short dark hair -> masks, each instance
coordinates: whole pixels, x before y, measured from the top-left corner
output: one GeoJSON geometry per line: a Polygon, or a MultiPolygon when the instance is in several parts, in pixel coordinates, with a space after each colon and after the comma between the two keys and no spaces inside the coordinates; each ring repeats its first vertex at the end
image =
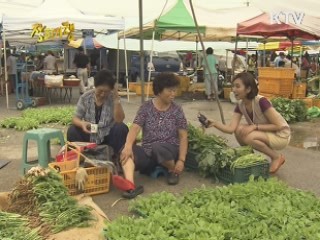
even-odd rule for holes
{"type": "Polygon", "coordinates": [[[154,95],[158,95],[160,93],[166,88],[176,87],[179,86],[179,81],[177,77],[174,73],[167,72],[163,72],[155,76],[154,80],[153,81],[153,89],[154,95]]]}
{"type": "Polygon", "coordinates": [[[246,89],[250,87],[251,89],[251,91],[247,94],[247,98],[250,99],[251,99],[255,98],[258,94],[258,88],[256,80],[252,74],[248,72],[243,72],[236,74],[232,81],[233,82],[237,79],[241,79],[246,89]]]}
{"type": "Polygon", "coordinates": [[[94,86],[96,87],[104,85],[107,85],[111,90],[114,89],[114,84],[115,86],[116,81],[113,74],[108,70],[105,69],[103,70],[98,71],[94,77],[94,86]]]}
{"type": "Polygon", "coordinates": [[[206,54],[213,54],[213,48],[209,47],[206,49],[206,54]]]}

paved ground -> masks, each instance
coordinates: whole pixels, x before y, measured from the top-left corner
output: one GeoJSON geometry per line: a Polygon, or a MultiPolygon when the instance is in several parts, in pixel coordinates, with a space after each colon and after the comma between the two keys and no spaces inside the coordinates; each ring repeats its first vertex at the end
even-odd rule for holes
{"type": "MultiPolygon", "coordinates": [[[[288,146],[283,152],[288,160],[275,176],[286,182],[291,186],[302,189],[311,191],[320,196],[319,180],[320,178],[320,149],[314,151],[296,147],[288,146]]],[[[22,140],[24,133],[6,129],[0,129],[0,160],[11,160],[10,164],[0,170],[0,191],[9,191],[19,179],[20,175],[20,168],[22,152],[22,140]]],[[[210,186],[216,186],[212,179],[206,179],[202,178],[195,173],[186,171],[182,174],[180,184],[176,186],[168,186],[164,178],[153,179],[138,174],[136,178],[136,183],[144,185],[145,189],[143,196],[150,194],[157,191],[168,191],[177,193],[199,187],[203,185],[210,186]]],[[[198,100],[202,97],[196,96],[197,100],[192,100],[193,96],[188,96],[190,97],[177,99],[184,109],[187,119],[193,124],[198,125],[196,116],[199,111],[214,119],[221,119],[216,102],[210,102],[203,100],[198,100]]],[[[123,214],[128,214],[127,208],[129,201],[122,200],[112,207],[112,204],[121,197],[119,191],[111,187],[110,192],[93,197],[94,200],[107,215],[111,220],[123,214]]],[[[315,122],[307,122],[291,125],[294,133],[291,145],[301,146],[306,143],[313,145],[319,138],[320,134],[317,130],[320,125],[320,121],[315,122]]],[[[6,109],[5,97],[0,96],[0,120],[6,117],[19,116],[22,112],[15,110],[15,101],[14,96],[10,96],[10,108],[6,109]]],[[[141,102],[140,98],[136,96],[132,96],[129,103],[123,97],[123,104],[126,115],[126,121],[132,121],[137,110],[141,102]]],[[[224,111],[226,121],[229,121],[234,105],[228,102],[222,102],[221,104],[224,111]]],[[[222,136],[228,139],[231,146],[238,146],[233,136],[221,133],[213,129],[209,129],[208,132],[213,132],[222,136]]],[[[36,146],[31,144],[29,151],[30,157],[36,157],[36,146]]],[[[78,96],[74,96],[71,104],[75,104],[78,96]]],[[[49,126],[60,128],[66,130],[62,126],[51,125],[49,126]]],[[[57,151],[57,147],[53,147],[52,152],[57,151]]],[[[54,104],[51,106],[58,106],[58,104],[54,104]]]]}

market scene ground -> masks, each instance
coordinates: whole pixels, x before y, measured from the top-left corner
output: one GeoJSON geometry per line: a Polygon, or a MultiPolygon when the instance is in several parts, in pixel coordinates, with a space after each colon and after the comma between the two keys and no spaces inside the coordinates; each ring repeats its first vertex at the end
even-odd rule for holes
{"type": "MultiPolygon", "coordinates": [[[[282,180],[292,187],[305,190],[310,191],[320,196],[320,191],[318,181],[320,177],[320,165],[318,162],[320,158],[319,132],[320,121],[314,121],[310,122],[301,122],[289,125],[293,132],[290,145],[282,151],[287,160],[277,173],[272,176],[282,180]]],[[[10,160],[9,164],[0,170],[1,181],[0,192],[10,191],[21,176],[22,152],[22,143],[25,132],[0,128],[0,160],[10,160]]],[[[167,185],[165,177],[161,176],[156,179],[144,175],[136,174],[136,183],[144,186],[145,191],[141,196],[147,196],[155,192],[165,191],[175,193],[180,193],[200,187],[204,185],[209,186],[214,186],[221,185],[221,183],[215,183],[212,178],[204,178],[194,172],[185,170],[181,176],[180,184],[173,186],[167,185]]],[[[206,101],[202,95],[200,97],[194,96],[196,98],[180,96],[175,101],[182,106],[188,121],[195,126],[199,126],[197,115],[199,111],[211,118],[219,120],[220,116],[219,110],[216,101],[206,101]]],[[[121,192],[111,186],[108,193],[93,196],[94,201],[105,213],[112,220],[122,215],[128,215],[128,200],[122,200],[113,205],[117,200],[121,198],[121,192]]],[[[126,98],[122,96],[122,103],[126,115],[125,122],[132,122],[133,119],[141,103],[141,96],[130,96],[129,103],[126,98]]],[[[14,95],[10,95],[9,101],[10,105],[9,109],[6,108],[5,97],[0,97],[1,120],[7,117],[20,116],[22,112],[15,109],[15,99],[14,95]]],[[[222,100],[221,104],[226,122],[230,120],[235,105],[228,101],[222,100]]],[[[238,146],[233,135],[223,134],[210,127],[207,132],[219,135],[227,139],[230,146],[238,146]]],[[[35,145],[30,144],[29,154],[35,158],[37,149],[35,145]]],[[[65,132],[66,126],[50,124],[46,127],[60,128],[65,132]]],[[[73,105],[77,102],[78,95],[74,95],[70,104],[73,105]]],[[[52,146],[52,152],[53,154],[59,150],[59,146],[52,146]]],[[[55,104],[41,107],[56,107],[61,105],[55,104]]]]}

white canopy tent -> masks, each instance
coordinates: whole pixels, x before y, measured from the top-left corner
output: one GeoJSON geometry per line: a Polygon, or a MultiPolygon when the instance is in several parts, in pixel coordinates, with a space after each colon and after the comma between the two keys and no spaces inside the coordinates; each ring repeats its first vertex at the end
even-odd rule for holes
{"type": "MultiPolygon", "coordinates": [[[[110,31],[120,30],[124,28],[124,20],[122,17],[86,15],[72,6],[68,1],[60,0],[46,0],[36,8],[32,9],[28,14],[19,14],[11,13],[12,15],[5,13],[2,14],[2,22],[3,30],[2,34],[4,42],[8,40],[20,41],[26,43],[36,43],[39,36],[31,37],[32,29],[33,25],[38,23],[50,28],[59,28],[64,21],[74,25],[76,32],[74,33],[81,33],[81,30],[92,29],[96,32],[106,34],[110,31]]],[[[9,104],[7,84],[6,85],[7,107],[9,109],[9,104]]],[[[6,66],[5,68],[5,77],[7,82],[6,66]]],[[[6,54],[5,56],[4,55],[6,61],[6,54]]]]}

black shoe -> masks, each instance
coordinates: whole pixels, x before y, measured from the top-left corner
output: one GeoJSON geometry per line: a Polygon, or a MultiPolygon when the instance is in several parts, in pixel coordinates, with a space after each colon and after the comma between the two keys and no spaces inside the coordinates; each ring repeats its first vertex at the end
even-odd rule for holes
{"type": "Polygon", "coordinates": [[[169,172],[167,179],[167,183],[170,185],[175,185],[179,183],[179,174],[173,172],[169,172]]]}
{"type": "Polygon", "coordinates": [[[144,190],[143,186],[139,185],[141,186],[137,186],[135,189],[126,191],[122,193],[122,197],[129,199],[132,199],[141,194],[145,191],[144,190]]]}

